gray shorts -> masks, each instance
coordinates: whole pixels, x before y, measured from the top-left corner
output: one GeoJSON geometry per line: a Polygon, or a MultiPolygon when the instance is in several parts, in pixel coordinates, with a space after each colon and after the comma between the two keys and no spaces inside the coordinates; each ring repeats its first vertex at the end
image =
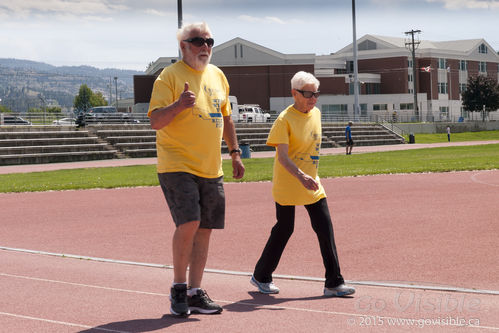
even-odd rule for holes
{"type": "Polygon", "coordinates": [[[225,197],[223,183],[223,177],[215,178],[203,178],[189,173],[181,172],[173,172],[171,173],[158,173],[158,178],[166,200],[170,209],[171,214],[176,226],[189,222],[196,221],[200,221],[200,228],[213,229],[224,229],[225,205],[225,197]]]}

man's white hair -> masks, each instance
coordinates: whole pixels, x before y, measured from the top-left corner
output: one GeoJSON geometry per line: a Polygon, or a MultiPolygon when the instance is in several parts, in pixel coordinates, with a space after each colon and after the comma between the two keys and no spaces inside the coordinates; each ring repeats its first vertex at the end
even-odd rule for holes
{"type": "Polygon", "coordinates": [[[316,89],[318,89],[320,84],[319,80],[312,74],[307,72],[301,71],[300,71],[295,74],[291,80],[291,85],[292,89],[302,89],[305,85],[312,84],[316,86],[316,89]]]}
{"type": "Polygon", "coordinates": [[[197,22],[195,23],[191,23],[183,25],[177,32],[177,39],[179,43],[184,40],[187,39],[193,30],[197,30],[201,33],[205,33],[206,32],[212,35],[211,31],[208,25],[204,22],[197,22]]]}

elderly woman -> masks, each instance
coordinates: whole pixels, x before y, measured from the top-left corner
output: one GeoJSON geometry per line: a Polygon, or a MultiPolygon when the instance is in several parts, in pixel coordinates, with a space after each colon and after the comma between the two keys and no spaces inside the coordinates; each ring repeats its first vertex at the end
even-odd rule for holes
{"type": "Polygon", "coordinates": [[[272,274],[276,268],[286,245],[294,229],[295,205],[304,205],[309,215],[313,229],[317,235],[325,269],[325,281],[324,296],[346,296],[354,293],[355,289],[345,285],[344,280],[340,272],[332,225],[326,198],[326,194],[318,175],[318,166],[321,141],[321,115],[319,109],[315,107],[319,93],[319,82],[312,74],[301,71],[294,75],[291,81],[291,92],[294,99],[294,104],[285,109],[275,121],[267,139],[267,144],[276,147],[277,151],[274,163],[272,194],[275,201],[277,222],[272,230],[269,238],[261,256],[257,263],[250,281],[261,293],[270,294],[279,293],[279,288],[272,282],[272,274]]]}

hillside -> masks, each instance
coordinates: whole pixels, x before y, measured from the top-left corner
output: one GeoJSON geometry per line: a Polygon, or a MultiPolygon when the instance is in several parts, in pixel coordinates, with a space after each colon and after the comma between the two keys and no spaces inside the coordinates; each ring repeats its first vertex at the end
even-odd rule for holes
{"type": "Polygon", "coordinates": [[[114,69],[100,69],[88,66],[53,66],[45,63],[16,59],[0,59],[0,95],[1,103],[15,112],[25,112],[30,108],[43,106],[42,98],[50,105],[58,105],[68,112],[72,107],[74,98],[82,84],[86,84],[95,92],[101,92],[108,102],[112,93],[112,103],[115,99],[116,83],[113,77],[117,77],[117,86],[119,99],[133,98],[133,76],[145,73],[138,71],[114,69]]]}

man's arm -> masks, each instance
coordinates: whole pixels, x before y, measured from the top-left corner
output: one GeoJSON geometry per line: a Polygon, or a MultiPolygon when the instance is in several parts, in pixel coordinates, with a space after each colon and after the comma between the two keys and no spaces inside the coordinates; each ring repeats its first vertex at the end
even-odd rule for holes
{"type": "Polygon", "coordinates": [[[306,189],[311,190],[318,190],[319,186],[315,179],[310,176],[306,174],[300,169],[296,165],[288,156],[289,146],[288,144],[278,144],[277,148],[278,160],[281,165],[292,175],[298,179],[306,189]]]}
{"type": "MultiPolygon", "coordinates": [[[[233,150],[238,148],[237,138],[235,130],[235,126],[232,119],[231,115],[223,117],[224,124],[223,137],[227,145],[229,152],[233,150]]],[[[236,152],[230,155],[232,159],[233,177],[238,180],[244,176],[245,169],[243,164],[241,160],[240,153],[236,152]]]]}
{"type": "Polygon", "coordinates": [[[158,130],[168,125],[177,115],[183,111],[188,108],[192,108],[195,104],[195,100],[196,96],[193,92],[189,90],[189,85],[186,81],[183,91],[178,100],[169,105],[165,107],[154,110],[151,114],[150,119],[151,128],[158,130]]]}

